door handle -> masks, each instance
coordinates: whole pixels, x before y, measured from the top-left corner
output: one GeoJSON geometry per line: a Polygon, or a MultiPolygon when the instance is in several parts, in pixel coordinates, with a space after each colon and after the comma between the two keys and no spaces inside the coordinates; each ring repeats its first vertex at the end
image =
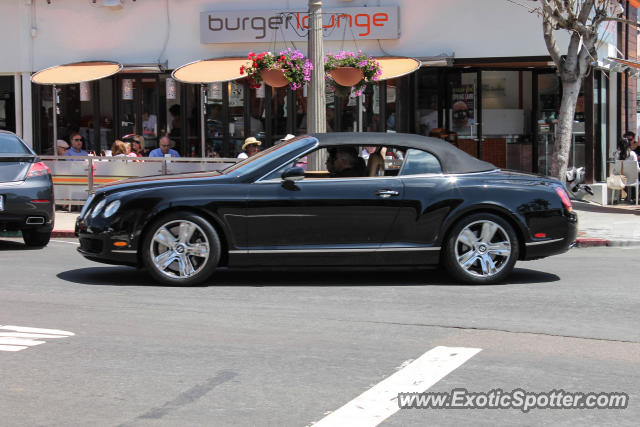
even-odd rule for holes
{"type": "Polygon", "coordinates": [[[378,190],[377,192],[376,190],[376,195],[382,198],[389,198],[392,196],[398,196],[399,194],[399,192],[394,190],[378,190]]]}

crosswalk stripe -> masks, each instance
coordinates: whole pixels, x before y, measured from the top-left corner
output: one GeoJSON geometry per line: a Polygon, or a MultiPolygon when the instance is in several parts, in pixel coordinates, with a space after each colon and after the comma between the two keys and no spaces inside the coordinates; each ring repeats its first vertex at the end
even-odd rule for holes
{"type": "Polygon", "coordinates": [[[376,426],[399,410],[397,395],[401,392],[424,392],[482,350],[477,348],[451,347],[438,346],[425,353],[417,359],[338,409],[314,424],[313,427],[365,426],[376,426]]]}

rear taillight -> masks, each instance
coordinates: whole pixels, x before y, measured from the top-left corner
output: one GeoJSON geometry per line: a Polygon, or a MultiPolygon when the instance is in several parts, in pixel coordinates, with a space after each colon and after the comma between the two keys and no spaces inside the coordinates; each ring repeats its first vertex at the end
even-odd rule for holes
{"type": "Polygon", "coordinates": [[[560,198],[567,211],[572,211],[572,204],[568,195],[564,188],[557,186],[555,188],[556,192],[560,198]]]}
{"type": "Polygon", "coordinates": [[[36,162],[31,165],[26,177],[27,179],[33,177],[48,175],[50,174],[50,170],[47,165],[43,162],[36,162]]]}

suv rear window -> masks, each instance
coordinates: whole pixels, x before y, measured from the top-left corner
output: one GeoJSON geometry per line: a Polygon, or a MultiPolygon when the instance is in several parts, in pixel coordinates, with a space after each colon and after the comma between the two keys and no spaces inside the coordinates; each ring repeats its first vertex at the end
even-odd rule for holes
{"type": "Polygon", "coordinates": [[[25,145],[16,137],[10,134],[4,134],[0,133],[0,155],[6,155],[19,154],[17,155],[31,154],[25,145]]]}

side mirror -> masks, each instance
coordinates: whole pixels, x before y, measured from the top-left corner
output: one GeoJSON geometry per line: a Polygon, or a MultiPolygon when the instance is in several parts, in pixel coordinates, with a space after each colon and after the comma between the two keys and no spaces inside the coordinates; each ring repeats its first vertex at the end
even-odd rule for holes
{"type": "Polygon", "coordinates": [[[281,176],[282,180],[292,182],[299,181],[303,179],[304,179],[305,173],[304,169],[300,167],[291,167],[283,171],[283,172],[281,176]]]}

